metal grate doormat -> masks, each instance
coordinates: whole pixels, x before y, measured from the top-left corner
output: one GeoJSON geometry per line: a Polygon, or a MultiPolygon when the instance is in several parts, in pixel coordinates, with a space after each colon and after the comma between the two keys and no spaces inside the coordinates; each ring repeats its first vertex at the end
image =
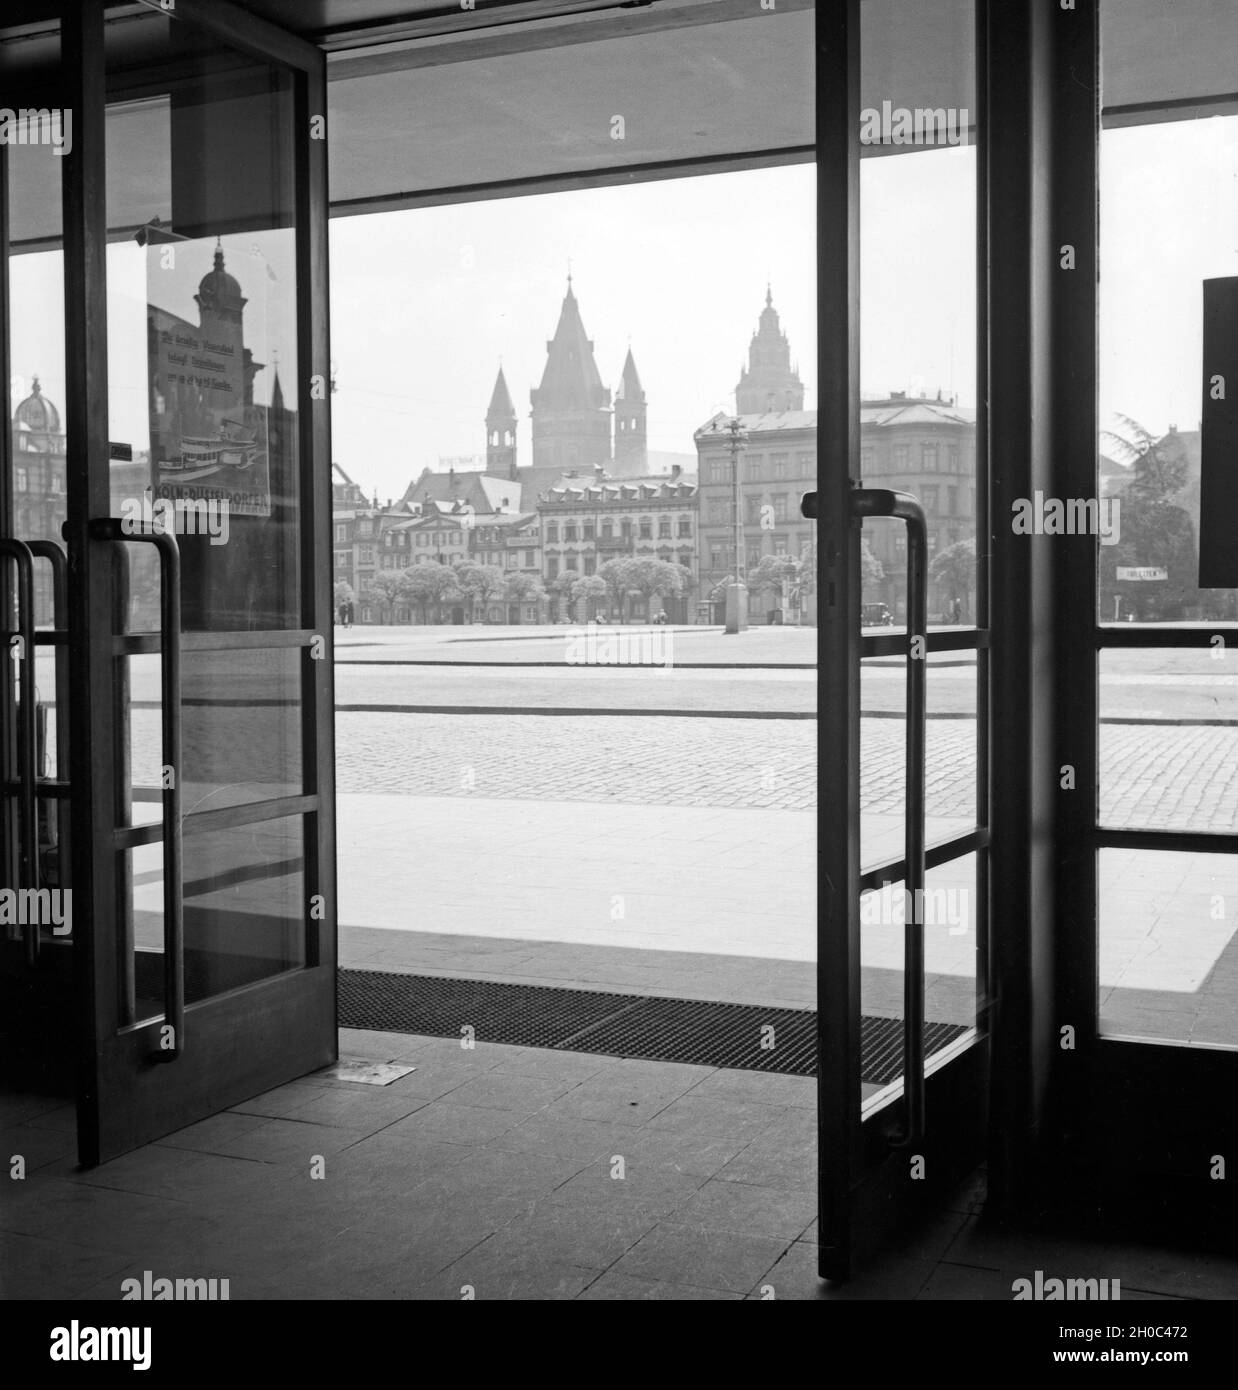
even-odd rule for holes
{"type": "MultiPolygon", "coordinates": [[[[816,1075],[816,1011],[590,991],[350,969],[338,971],[341,1027],[458,1038],[467,1025],[479,1041],[806,1076],[816,1075]]],[[[903,1021],[864,1015],[861,1026],[861,1079],[868,1084],[886,1085],[901,1074],[903,1021]]],[[[931,1022],[925,1024],[926,1056],[942,1048],[966,1030],[958,1024],[931,1022]]]]}

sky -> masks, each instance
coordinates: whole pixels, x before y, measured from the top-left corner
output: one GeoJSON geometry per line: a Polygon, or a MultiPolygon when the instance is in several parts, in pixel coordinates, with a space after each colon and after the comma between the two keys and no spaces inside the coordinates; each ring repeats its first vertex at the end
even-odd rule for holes
{"type": "MultiPolygon", "coordinates": [[[[369,494],[397,498],[425,465],[484,454],[484,416],[501,360],[517,411],[520,458],[530,462],[529,391],[539,382],[570,269],[604,384],[614,390],[630,343],[647,395],[651,449],[693,456],[692,432],[718,411],[734,410],[734,388],[769,285],[805,385],[805,408],[815,409],[815,175],[811,165],[792,166],[335,219],[330,231],[334,457],[369,494]]],[[[1198,426],[1202,278],[1238,274],[1238,116],[1105,131],[1102,141],[1101,418],[1123,411],[1154,431],[1198,426]]],[[[960,147],[862,161],[862,387],[867,395],[899,390],[954,393],[962,405],[974,405],[974,150],[960,147]]],[[[51,399],[63,403],[63,325],[58,254],[17,255],[11,266],[14,400],[21,400],[35,371],[51,399]]],[[[111,248],[112,436],[141,445],[144,436],[144,252],[122,243],[111,248]]],[[[246,314],[247,340],[261,361],[279,359],[287,396],[294,398],[292,330],[275,310],[292,272],[271,232],[263,243],[276,277],[246,314]]],[[[208,268],[214,243],[193,243],[177,301],[192,319],[191,281],[208,268]]]]}

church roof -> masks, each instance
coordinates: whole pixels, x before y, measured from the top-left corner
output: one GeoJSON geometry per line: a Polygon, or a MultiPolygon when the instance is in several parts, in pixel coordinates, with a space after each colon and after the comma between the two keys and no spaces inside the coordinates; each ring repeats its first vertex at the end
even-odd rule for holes
{"type": "Polygon", "coordinates": [[[531,394],[534,407],[554,412],[602,409],[609,405],[609,393],[603,385],[595,362],[592,341],[588,340],[570,278],[554,337],[547,344],[547,361],[540,386],[531,394]]]}
{"type": "Polygon", "coordinates": [[[515,418],[516,413],[505,378],[503,370],[500,365],[496,379],[490,403],[487,412],[487,419],[504,418],[502,419],[515,418]]]}
{"type": "Polygon", "coordinates": [[[519,512],[523,490],[520,482],[476,470],[443,472],[425,469],[417,480],[410,484],[402,501],[423,505],[430,504],[449,510],[454,503],[468,504],[479,514],[492,513],[501,509],[505,512],[519,512]]]}
{"type": "MultiPolygon", "coordinates": [[[[974,407],[962,407],[933,399],[908,397],[903,399],[879,402],[861,402],[860,423],[866,427],[946,425],[951,426],[974,426],[976,414],[974,407]]],[[[801,410],[738,415],[741,427],[747,434],[795,430],[816,430],[818,412],[801,410]]],[[[711,437],[724,441],[731,416],[720,411],[695,432],[695,437],[700,443],[711,437]]]]}

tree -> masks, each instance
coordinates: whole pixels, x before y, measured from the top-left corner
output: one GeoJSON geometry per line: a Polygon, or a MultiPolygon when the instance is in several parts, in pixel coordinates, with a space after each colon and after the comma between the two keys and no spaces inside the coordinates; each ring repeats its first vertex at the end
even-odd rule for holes
{"type": "Polygon", "coordinates": [[[658,559],[638,558],[631,561],[629,581],[630,587],[642,595],[646,602],[647,613],[651,605],[650,601],[655,595],[662,598],[682,593],[692,582],[691,572],[679,564],[658,559]]]}
{"type": "Polygon", "coordinates": [[[783,580],[790,581],[798,577],[799,562],[791,556],[765,555],[748,575],[748,586],[751,591],[757,593],[770,588],[777,588],[780,592],[783,580]]]}
{"type": "Polygon", "coordinates": [[[395,571],[381,571],[370,578],[364,591],[364,598],[378,605],[380,612],[387,614],[381,621],[388,622],[393,621],[392,611],[396,602],[402,595],[402,573],[395,571]]]}
{"type": "Polygon", "coordinates": [[[418,608],[423,624],[429,621],[430,606],[439,602],[444,590],[454,587],[455,581],[451,571],[445,566],[432,562],[411,566],[400,573],[400,596],[418,608]]]}
{"type": "Polygon", "coordinates": [[[563,571],[547,583],[547,591],[561,601],[567,611],[567,616],[571,617],[572,593],[573,587],[579,577],[574,571],[563,571]]]}
{"type": "Polygon", "coordinates": [[[861,567],[862,587],[866,587],[880,583],[884,578],[884,568],[866,539],[861,538],[861,567]]]}
{"type": "Polygon", "coordinates": [[[970,605],[970,596],[976,580],[976,549],[974,540],[969,538],[957,542],[936,553],[928,568],[928,579],[946,589],[951,613],[957,600],[962,615],[967,615],[970,605]]]}
{"type": "Polygon", "coordinates": [[[470,621],[476,620],[476,608],[480,605],[483,621],[490,601],[503,593],[507,576],[501,568],[491,565],[478,565],[468,562],[461,562],[453,566],[459,588],[470,599],[469,612],[470,621]]]}
{"type": "Polygon", "coordinates": [[[606,599],[608,592],[606,582],[595,574],[577,578],[572,587],[572,597],[579,606],[578,611],[588,613],[590,603],[594,605],[606,599]]]}
{"type": "Polygon", "coordinates": [[[334,604],[337,609],[344,603],[355,602],[356,595],[351,585],[343,580],[337,580],[334,585],[333,594],[334,604]]]}
{"type": "Polygon", "coordinates": [[[545,591],[536,576],[516,571],[510,571],[505,574],[503,591],[505,599],[511,603],[522,603],[539,601],[545,597],[545,591]]]}
{"type": "Polygon", "coordinates": [[[1112,619],[1117,597],[1126,611],[1142,621],[1162,621],[1184,618],[1188,604],[1199,604],[1197,540],[1190,514],[1182,505],[1189,480],[1189,464],[1181,438],[1175,432],[1158,439],[1132,418],[1118,415],[1115,429],[1102,431],[1102,442],[1115,460],[1126,465],[1130,474],[1113,489],[1112,500],[1118,501],[1115,543],[1100,545],[1099,573],[1102,615],[1112,619]],[[1117,580],[1117,567],[1164,569],[1166,579],[1134,582],[1117,580]]]}
{"type": "Polygon", "coordinates": [[[621,623],[625,620],[628,593],[630,588],[629,577],[629,567],[632,561],[624,557],[616,557],[604,562],[597,570],[597,576],[607,586],[608,604],[612,620],[621,623]]]}

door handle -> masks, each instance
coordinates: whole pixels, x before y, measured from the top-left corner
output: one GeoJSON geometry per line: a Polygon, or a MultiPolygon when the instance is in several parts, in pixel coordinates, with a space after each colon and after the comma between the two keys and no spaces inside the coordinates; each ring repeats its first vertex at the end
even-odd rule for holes
{"type": "Polygon", "coordinates": [[[183,920],[181,771],[180,642],[181,614],[179,549],[174,533],[150,528],[136,528],[113,517],[91,521],[89,531],[92,540],[150,543],[157,548],[160,570],[160,608],[162,635],[160,654],[161,682],[162,798],[163,824],[163,898],[165,1019],[172,1029],[171,1046],[161,1046],[155,1057],[161,1061],[175,1061],[183,1052],[184,1020],[184,924],[183,920]]]}
{"type": "MultiPolygon", "coordinates": [[[[18,777],[19,869],[20,887],[37,888],[38,858],[35,780],[36,772],[33,558],[30,547],[21,541],[5,538],[0,540],[0,555],[13,560],[17,569],[18,633],[22,645],[19,690],[17,769],[18,777]]],[[[39,953],[39,924],[36,916],[22,925],[27,963],[35,966],[39,953]]]]}
{"type": "Polygon", "coordinates": [[[925,1131],[924,1009],[925,963],[923,910],[925,874],[927,595],[927,530],[924,510],[915,496],[894,490],[855,488],[850,496],[855,517],[891,517],[903,520],[907,528],[907,651],[905,783],[905,864],[904,885],[911,911],[904,915],[904,1131],[895,1141],[899,1146],[917,1142],[925,1131]]]}
{"type": "MultiPolygon", "coordinates": [[[[905,759],[906,804],[905,811],[905,863],[904,884],[912,909],[904,921],[904,1130],[893,1142],[901,1146],[918,1141],[925,1131],[924,1014],[925,953],[922,921],[925,874],[927,591],[927,530],[924,509],[913,495],[886,489],[854,488],[850,496],[853,517],[892,517],[905,521],[908,533],[907,598],[907,725],[905,759]],[[920,641],[920,656],[914,651],[917,637],[920,641]]],[[[809,491],[801,496],[801,515],[814,519],[818,517],[818,491],[809,491]]]]}

